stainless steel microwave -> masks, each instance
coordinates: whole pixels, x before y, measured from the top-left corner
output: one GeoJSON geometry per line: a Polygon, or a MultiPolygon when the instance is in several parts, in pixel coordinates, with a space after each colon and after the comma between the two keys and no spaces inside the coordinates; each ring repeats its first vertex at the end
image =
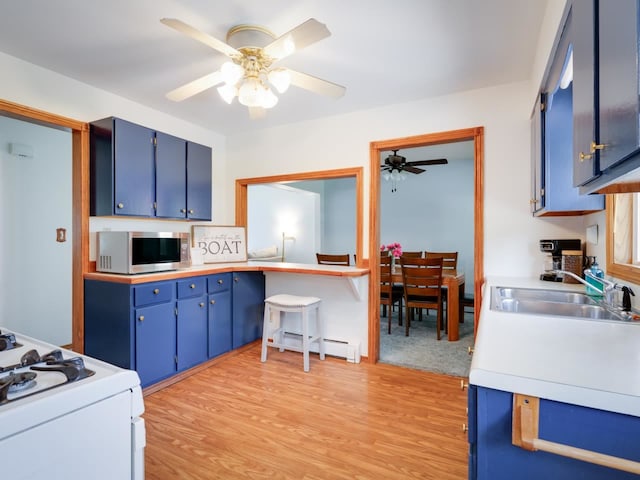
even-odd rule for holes
{"type": "Polygon", "coordinates": [[[128,274],[150,273],[190,267],[190,233],[176,232],[141,232],[119,231],[102,231],[97,233],[97,248],[96,270],[100,272],[128,274]]]}

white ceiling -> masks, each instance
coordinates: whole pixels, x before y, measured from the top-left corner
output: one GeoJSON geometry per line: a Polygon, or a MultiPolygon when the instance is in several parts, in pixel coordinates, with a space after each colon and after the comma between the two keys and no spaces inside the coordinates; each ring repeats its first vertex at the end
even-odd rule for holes
{"type": "Polygon", "coordinates": [[[104,2],[81,0],[21,0],[1,2],[0,11],[0,51],[218,132],[228,134],[420,99],[455,92],[529,79],[547,0],[190,0],[111,0],[104,2]],[[236,103],[227,106],[213,88],[178,104],[167,99],[164,93],[217,69],[228,57],[160,23],[162,17],[177,18],[223,41],[229,28],[240,23],[260,24],[279,36],[311,17],[327,25],[333,35],[282,60],[282,65],[343,85],[347,88],[345,96],[336,100],[293,87],[280,97],[280,101],[262,120],[249,120],[247,108],[236,103]]]}

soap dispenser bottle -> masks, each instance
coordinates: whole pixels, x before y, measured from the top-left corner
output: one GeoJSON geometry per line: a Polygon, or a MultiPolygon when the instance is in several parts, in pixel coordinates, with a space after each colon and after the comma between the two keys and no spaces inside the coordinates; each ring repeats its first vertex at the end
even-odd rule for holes
{"type": "MultiPolygon", "coordinates": [[[[592,276],[586,275],[586,281],[596,289],[589,286],[586,287],[586,294],[594,296],[601,296],[604,288],[604,283],[593,278],[592,276]]],[[[595,255],[591,264],[590,273],[595,277],[600,278],[604,278],[604,272],[600,268],[598,264],[595,255]]]]}

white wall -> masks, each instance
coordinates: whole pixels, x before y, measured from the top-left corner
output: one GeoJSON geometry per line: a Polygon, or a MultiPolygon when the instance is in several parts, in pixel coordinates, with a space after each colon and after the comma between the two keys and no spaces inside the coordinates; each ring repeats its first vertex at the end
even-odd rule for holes
{"type": "MultiPolygon", "coordinates": [[[[302,169],[309,171],[362,166],[364,170],[364,222],[363,233],[366,253],[368,248],[369,214],[369,142],[414,135],[481,126],[485,128],[484,203],[485,209],[484,242],[484,267],[486,275],[537,275],[540,271],[541,257],[537,241],[542,238],[564,236],[584,238],[583,220],[578,217],[541,219],[532,217],[529,210],[530,189],[529,118],[532,102],[529,82],[520,82],[380,108],[269,129],[248,134],[238,134],[227,139],[228,179],[229,183],[238,178],[255,177],[298,172],[302,169]]],[[[229,191],[226,204],[233,205],[234,199],[229,191]]]]}
{"type": "Polygon", "coordinates": [[[72,226],[72,156],[71,133],[0,116],[0,232],[0,324],[10,329],[59,345],[71,344],[72,226]],[[8,154],[10,143],[26,144],[34,151],[31,159],[8,154]],[[56,242],[56,228],[66,228],[68,242],[56,242]]]}
{"type": "MultiPolygon", "coordinates": [[[[0,52],[0,72],[11,72],[0,76],[0,97],[6,100],[78,120],[88,122],[110,116],[117,116],[142,125],[189,140],[212,147],[213,170],[212,168],[213,186],[212,210],[214,224],[227,225],[234,223],[233,204],[227,204],[227,190],[233,192],[233,183],[228,182],[225,168],[226,146],[225,137],[217,133],[128,100],[5,54],[0,52]]],[[[132,230],[174,230],[189,229],[188,224],[177,222],[151,222],[143,220],[124,219],[114,222],[113,229],[120,228],[132,230]]],[[[90,223],[90,231],[113,227],[110,219],[97,219],[90,223]]],[[[91,258],[95,258],[92,250],[91,258]]]]}

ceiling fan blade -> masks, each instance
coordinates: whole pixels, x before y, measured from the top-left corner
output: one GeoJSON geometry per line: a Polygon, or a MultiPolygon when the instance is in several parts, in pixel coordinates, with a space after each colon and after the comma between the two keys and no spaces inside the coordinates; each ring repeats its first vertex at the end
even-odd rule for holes
{"type": "Polygon", "coordinates": [[[171,100],[178,102],[197,94],[218,84],[223,82],[223,77],[221,71],[217,71],[195,80],[175,89],[166,94],[166,97],[171,100]]]}
{"type": "Polygon", "coordinates": [[[448,163],[447,159],[433,159],[431,160],[413,161],[407,162],[407,165],[412,165],[416,166],[421,165],[435,165],[448,164],[448,163]]]}
{"type": "Polygon", "coordinates": [[[416,174],[419,174],[425,171],[424,169],[419,168],[408,165],[405,165],[403,168],[405,171],[416,174]]]}
{"type": "Polygon", "coordinates": [[[337,98],[341,97],[345,94],[346,88],[342,86],[316,77],[296,71],[288,69],[285,70],[290,73],[291,80],[291,84],[295,85],[299,87],[319,94],[337,98]]]}
{"type": "Polygon", "coordinates": [[[266,117],[266,109],[261,107],[248,107],[249,111],[250,119],[254,120],[259,119],[266,117]]]}
{"type": "Polygon", "coordinates": [[[163,18],[159,21],[164,24],[210,47],[230,57],[241,55],[239,51],[225,43],[209,35],[204,33],[185,23],[177,19],[171,18],[163,18]]]}
{"type": "Polygon", "coordinates": [[[290,55],[295,52],[331,35],[325,24],[319,22],[313,18],[310,19],[299,25],[288,32],[282,35],[266,46],[262,51],[272,58],[278,60],[290,55]]]}

